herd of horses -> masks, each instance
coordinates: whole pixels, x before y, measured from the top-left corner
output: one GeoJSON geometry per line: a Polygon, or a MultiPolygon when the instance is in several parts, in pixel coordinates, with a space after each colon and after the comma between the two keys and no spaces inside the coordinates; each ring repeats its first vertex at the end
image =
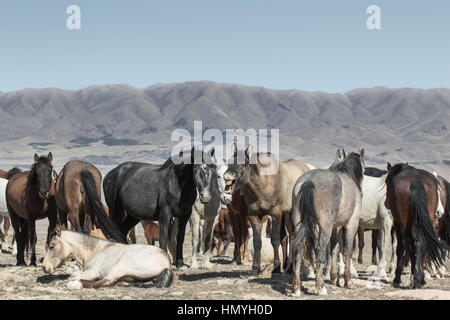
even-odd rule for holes
{"type": "MultiPolygon", "coordinates": [[[[45,218],[49,220],[46,244],[46,254],[42,262],[43,270],[49,274],[66,261],[75,259],[82,270],[69,278],[67,286],[72,288],[112,286],[121,281],[153,279],[158,287],[169,287],[173,280],[172,268],[182,270],[188,267],[183,260],[183,247],[188,221],[192,235],[192,251],[191,268],[198,268],[197,253],[204,254],[203,267],[210,268],[214,246],[219,255],[225,252],[230,242],[234,242],[233,262],[239,264],[249,263],[248,245],[251,227],[253,242],[252,275],[261,274],[262,227],[267,224],[273,251],[273,273],[292,274],[293,295],[301,295],[301,279],[306,271],[316,279],[314,293],[321,295],[327,294],[323,278],[329,277],[331,284],[338,284],[342,273],[345,287],[350,289],[353,266],[352,257],[357,238],[360,251],[358,262],[362,263],[362,251],[365,230],[372,230],[373,262],[377,264],[377,276],[384,278],[397,258],[393,286],[399,287],[404,266],[411,262],[411,288],[421,288],[425,283],[424,268],[442,273],[450,242],[450,184],[442,176],[402,163],[387,166],[387,170],[365,167],[363,149],[349,154],[339,148],[329,167],[321,168],[293,159],[280,159],[270,153],[253,152],[252,147],[240,150],[233,143],[231,159],[226,160],[216,157],[214,147],[207,151],[194,148],[179,153],[182,162],[170,158],[162,165],[132,162],[121,163],[104,177],[94,165],[81,161],[68,161],[59,174],[53,168],[53,155],[36,156],[29,172],[14,168],[7,172],[0,171],[0,218],[6,222],[10,219],[17,247],[17,265],[25,265],[25,251],[31,247],[30,265],[36,266],[36,220],[45,218]],[[149,245],[136,245],[134,227],[141,222],[149,245]],[[392,258],[387,259],[387,251],[392,241],[392,258]],[[106,206],[101,202],[102,185],[106,206]],[[339,269],[339,260],[343,261],[343,273],[339,269]],[[154,247],[155,241],[159,242],[159,248],[154,247]]],[[[5,235],[0,231],[0,240],[5,241],[5,235]]]]}

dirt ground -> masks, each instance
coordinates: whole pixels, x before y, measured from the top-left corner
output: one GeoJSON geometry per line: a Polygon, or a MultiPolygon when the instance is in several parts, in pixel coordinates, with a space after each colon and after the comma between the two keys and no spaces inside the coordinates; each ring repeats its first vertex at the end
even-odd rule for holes
{"type": "MultiPolygon", "coordinates": [[[[40,267],[15,267],[15,255],[0,253],[0,299],[70,299],[85,300],[114,299],[126,300],[149,299],[192,299],[207,300],[218,299],[233,300],[244,299],[248,300],[255,299],[311,299],[318,300],[329,299],[333,300],[348,299],[378,300],[383,299],[450,299],[450,276],[447,271],[445,279],[428,280],[424,289],[416,290],[408,290],[409,280],[409,269],[402,275],[402,289],[393,288],[391,284],[392,277],[387,281],[376,282],[370,287],[371,268],[369,263],[371,260],[370,233],[366,231],[366,245],[364,249],[364,265],[355,264],[360,278],[352,280],[355,288],[351,289],[346,289],[325,283],[328,291],[328,296],[318,296],[307,293],[314,284],[313,278],[303,282],[303,295],[299,298],[293,298],[289,296],[292,287],[290,278],[280,275],[270,276],[270,264],[261,275],[256,277],[250,275],[251,265],[237,266],[231,264],[232,244],[228,249],[226,257],[213,257],[213,269],[204,269],[177,271],[172,286],[166,289],[160,289],[152,287],[152,282],[144,283],[136,283],[109,288],[70,290],[65,286],[66,281],[69,276],[64,265],[52,275],[45,274],[40,267]]],[[[37,254],[38,260],[44,256],[44,243],[46,235],[47,220],[40,220],[38,224],[38,237],[37,254]]],[[[189,265],[191,248],[189,231],[186,236],[184,251],[185,262],[189,265]]],[[[146,243],[140,226],[137,233],[137,243],[146,243]]]]}

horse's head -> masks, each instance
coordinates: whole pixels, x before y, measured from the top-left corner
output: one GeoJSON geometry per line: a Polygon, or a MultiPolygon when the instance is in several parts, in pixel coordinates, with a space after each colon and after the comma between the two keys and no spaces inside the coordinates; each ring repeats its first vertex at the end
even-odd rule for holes
{"type": "Polygon", "coordinates": [[[195,183],[199,194],[199,198],[202,203],[207,203],[211,200],[213,193],[214,187],[217,191],[217,184],[214,173],[216,168],[214,155],[215,151],[213,147],[210,152],[206,153],[198,150],[192,149],[193,172],[195,183]],[[198,153],[198,156],[195,156],[195,153],[198,153]]]}
{"type": "Polygon", "coordinates": [[[215,169],[217,185],[219,189],[221,202],[224,204],[230,204],[232,200],[232,195],[228,193],[225,192],[226,188],[226,184],[224,179],[224,175],[228,168],[227,162],[220,158],[218,160],[214,155],[214,159],[216,166],[216,171],[215,169]]]}
{"type": "Polygon", "coordinates": [[[237,147],[235,143],[233,143],[232,148],[232,156],[228,162],[228,168],[224,174],[224,178],[226,186],[225,189],[225,193],[232,195],[235,189],[241,187],[248,182],[250,174],[250,161],[252,154],[252,148],[250,144],[245,151],[244,156],[246,157],[238,156],[238,152],[237,147]]]}
{"type": "Polygon", "coordinates": [[[61,265],[66,261],[72,256],[72,251],[70,246],[64,241],[63,241],[61,236],[62,232],[59,226],[57,226],[52,236],[51,237],[47,251],[43,261],[43,268],[44,272],[49,274],[53,273],[55,269],[61,265]]]}
{"type": "Polygon", "coordinates": [[[52,163],[53,157],[51,151],[47,157],[43,156],[39,157],[36,153],[34,156],[34,163],[30,172],[31,183],[35,183],[39,191],[39,196],[43,199],[47,199],[50,197],[50,193],[52,184],[52,175],[53,167],[52,163]]]}

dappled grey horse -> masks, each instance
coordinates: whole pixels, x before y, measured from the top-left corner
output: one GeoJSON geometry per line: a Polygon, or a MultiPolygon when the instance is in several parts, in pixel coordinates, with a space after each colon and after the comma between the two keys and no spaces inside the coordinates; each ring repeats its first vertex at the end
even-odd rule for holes
{"type": "Polygon", "coordinates": [[[327,257],[327,248],[329,241],[331,245],[332,261],[330,278],[332,284],[336,283],[338,276],[336,264],[339,250],[337,246],[339,238],[343,239],[345,270],[344,275],[345,287],[349,288],[351,277],[350,264],[352,255],[354,238],[358,229],[360,214],[362,194],[362,184],[364,168],[363,149],[358,153],[351,153],[340,162],[328,170],[324,169],[315,169],[307,172],[298,179],[293,189],[291,222],[295,229],[295,239],[292,252],[294,268],[293,291],[294,295],[300,295],[300,268],[305,251],[311,258],[313,251],[316,260],[315,267],[316,281],[315,294],[327,294],[323,279],[323,270],[327,257]]]}

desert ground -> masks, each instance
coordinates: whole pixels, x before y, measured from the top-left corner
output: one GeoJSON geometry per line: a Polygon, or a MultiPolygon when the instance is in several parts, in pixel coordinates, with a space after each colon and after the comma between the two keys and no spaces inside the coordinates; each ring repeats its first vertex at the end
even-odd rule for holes
{"type": "MultiPolygon", "coordinates": [[[[291,289],[291,276],[276,275],[272,277],[270,271],[272,266],[266,262],[264,271],[260,276],[254,276],[250,275],[251,265],[243,265],[239,266],[231,264],[233,244],[228,248],[226,257],[213,257],[213,269],[204,269],[176,271],[174,281],[171,287],[164,289],[152,288],[152,282],[140,283],[131,283],[127,285],[96,289],[69,290],[65,285],[68,277],[67,266],[61,266],[53,275],[45,274],[40,267],[15,267],[15,257],[10,253],[0,253],[0,299],[38,299],[91,300],[108,299],[131,300],[164,299],[181,299],[210,300],[214,299],[237,300],[241,299],[252,300],[295,299],[330,300],[351,299],[376,300],[415,299],[450,299],[450,275],[447,271],[445,279],[428,280],[425,288],[418,290],[408,289],[409,281],[409,268],[405,270],[402,280],[402,289],[393,288],[391,284],[392,276],[386,281],[377,282],[378,286],[368,287],[368,280],[376,266],[370,266],[371,257],[370,238],[370,233],[366,231],[366,245],[364,249],[364,265],[356,264],[356,253],[353,260],[358,271],[359,278],[352,280],[355,288],[347,289],[331,285],[327,282],[326,287],[328,291],[328,296],[318,296],[307,293],[314,284],[314,279],[303,281],[303,295],[297,299],[289,296],[291,289]]],[[[43,257],[45,253],[44,244],[46,235],[47,221],[41,219],[38,223],[38,237],[37,254],[38,260],[43,257]]],[[[190,231],[187,231],[184,249],[185,262],[189,265],[191,249],[190,231]]],[[[137,243],[146,243],[140,225],[137,230],[137,243]]],[[[203,260],[200,256],[200,266],[203,260]]]]}

